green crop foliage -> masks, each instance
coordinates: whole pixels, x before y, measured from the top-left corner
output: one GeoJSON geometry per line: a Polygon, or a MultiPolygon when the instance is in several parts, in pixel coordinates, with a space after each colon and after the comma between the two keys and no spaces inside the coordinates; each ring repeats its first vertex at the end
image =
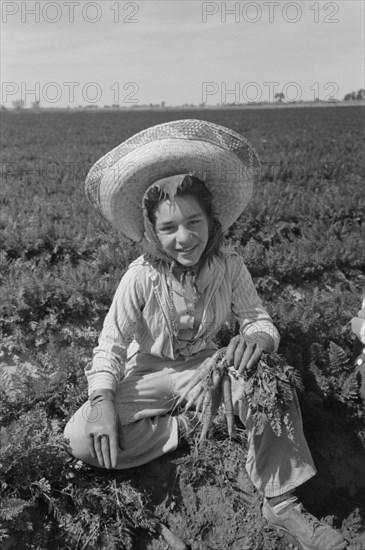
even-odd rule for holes
{"type": "MultiPolygon", "coordinates": [[[[179,118],[203,118],[233,128],[255,144],[262,163],[262,181],[246,211],[228,232],[226,244],[242,253],[260,294],[281,335],[280,359],[299,373],[304,385],[299,392],[305,432],[318,468],[317,484],[302,491],[317,515],[333,514],[332,520],[354,544],[362,544],[363,530],[365,437],[364,410],[359,394],[359,379],[354,367],[354,342],[349,322],[360,308],[364,290],[364,206],[361,107],[318,108],[99,113],[2,113],[3,136],[0,226],[0,357],[2,366],[0,383],[0,545],[3,550],[98,549],[155,550],[162,547],[157,525],[160,520],[189,542],[193,550],[229,549],[285,550],[296,541],[280,536],[264,523],[259,512],[260,497],[245,477],[246,435],[242,426],[238,427],[236,440],[229,441],[223,416],[217,415],[209,440],[197,451],[192,438],[185,447],[144,467],[124,472],[103,472],[71,459],[61,433],[68,419],[87,398],[84,372],[116,288],[129,263],[140,253],[137,246],[115,234],[91,209],[84,196],[83,184],[87,171],[100,156],[136,132],[155,124],[179,118]]],[[[215,339],[222,348],[235,333],[235,323],[230,318],[215,339]]],[[[252,407],[259,404],[256,386],[248,387],[252,407]]],[[[268,386],[277,384],[267,371],[262,374],[268,386]]],[[[275,424],[282,420],[273,414],[269,420],[275,424]]]]}

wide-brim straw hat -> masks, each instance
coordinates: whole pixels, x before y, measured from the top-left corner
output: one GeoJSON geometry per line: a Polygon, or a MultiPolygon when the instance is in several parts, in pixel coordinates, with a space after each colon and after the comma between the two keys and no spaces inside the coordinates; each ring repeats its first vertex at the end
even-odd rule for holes
{"type": "Polygon", "coordinates": [[[102,157],[91,169],[87,176],[85,186],[87,196],[94,207],[115,229],[134,241],[140,241],[144,234],[144,221],[142,207],[142,199],[148,187],[160,179],[179,174],[192,174],[201,179],[212,193],[214,211],[224,231],[234,223],[247,205],[252,195],[254,187],[260,177],[260,164],[255,149],[244,137],[228,128],[203,120],[186,119],[160,124],[146,129],[128,139],[102,157]]]}

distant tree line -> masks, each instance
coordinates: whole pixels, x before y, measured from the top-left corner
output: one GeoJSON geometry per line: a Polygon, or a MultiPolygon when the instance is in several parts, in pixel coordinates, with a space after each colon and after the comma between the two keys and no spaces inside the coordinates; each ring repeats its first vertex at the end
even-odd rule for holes
{"type": "Polygon", "coordinates": [[[345,95],[344,98],[345,101],[354,100],[360,100],[365,99],[365,89],[361,89],[356,92],[354,91],[345,95]]]}

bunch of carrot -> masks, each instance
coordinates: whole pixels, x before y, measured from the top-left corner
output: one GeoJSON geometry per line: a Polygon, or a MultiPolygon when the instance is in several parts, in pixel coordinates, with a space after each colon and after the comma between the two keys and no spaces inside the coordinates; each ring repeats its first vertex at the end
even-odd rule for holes
{"type": "Polygon", "coordinates": [[[255,425],[254,429],[257,434],[261,433],[268,421],[277,437],[281,435],[283,426],[286,430],[289,438],[293,437],[289,414],[289,406],[294,399],[295,389],[302,389],[302,384],[299,372],[288,364],[277,354],[263,354],[257,365],[239,375],[233,367],[228,367],[225,359],[226,355],[226,348],[222,348],[211,357],[206,359],[197,370],[185,390],[180,396],[176,406],[180,405],[188,398],[185,407],[185,412],[193,408],[195,409],[195,415],[202,426],[198,444],[200,445],[205,439],[221,404],[223,404],[226,418],[229,437],[232,438],[234,431],[234,415],[231,386],[231,376],[242,378],[243,382],[240,399],[246,401],[255,425]]]}
{"type": "Polygon", "coordinates": [[[206,359],[197,370],[185,390],[180,397],[176,405],[179,406],[187,397],[191,391],[191,394],[185,406],[185,412],[194,407],[196,415],[202,424],[202,429],[199,440],[200,445],[205,439],[220,405],[223,401],[229,437],[232,438],[234,431],[234,418],[231,387],[231,379],[228,373],[228,368],[225,360],[226,348],[222,348],[215,353],[212,357],[206,359]]]}

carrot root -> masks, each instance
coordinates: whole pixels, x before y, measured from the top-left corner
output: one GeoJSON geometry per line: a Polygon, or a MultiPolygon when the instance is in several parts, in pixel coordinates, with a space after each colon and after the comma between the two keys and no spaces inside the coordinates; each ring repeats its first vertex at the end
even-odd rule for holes
{"type": "Polygon", "coordinates": [[[185,412],[186,412],[192,407],[194,403],[196,403],[202,393],[203,391],[204,393],[204,387],[202,384],[196,388],[189,400],[186,404],[185,407],[185,412]]]}
{"type": "Polygon", "coordinates": [[[221,403],[223,401],[225,412],[229,437],[232,438],[234,431],[234,415],[231,388],[231,379],[228,373],[229,369],[225,359],[226,353],[226,348],[223,348],[214,353],[214,355],[204,360],[198,369],[193,375],[184,391],[179,397],[174,409],[177,407],[190,395],[185,405],[185,411],[195,408],[194,418],[198,417],[202,425],[202,429],[198,444],[200,445],[206,437],[221,403]]]}
{"type": "Polygon", "coordinates": [[[227,424],[228,433],[230,438],[232,438],[234,431],[234,416],[232,396],[231,385],[231,379],[228,374],[224,374],[222,378],[222,387],[223,401],[224,405],[227,424]]]}
{"type": "Polygon", "coordinates": [[[214,355],[206,359],[200,366],[190,380],[188,385],[184,391],[180,396],[174,408],[180,405],[186,398],[190,391],[194,389],[197,384],[201,382],[207,375],[214,365],[214,355]]]}

